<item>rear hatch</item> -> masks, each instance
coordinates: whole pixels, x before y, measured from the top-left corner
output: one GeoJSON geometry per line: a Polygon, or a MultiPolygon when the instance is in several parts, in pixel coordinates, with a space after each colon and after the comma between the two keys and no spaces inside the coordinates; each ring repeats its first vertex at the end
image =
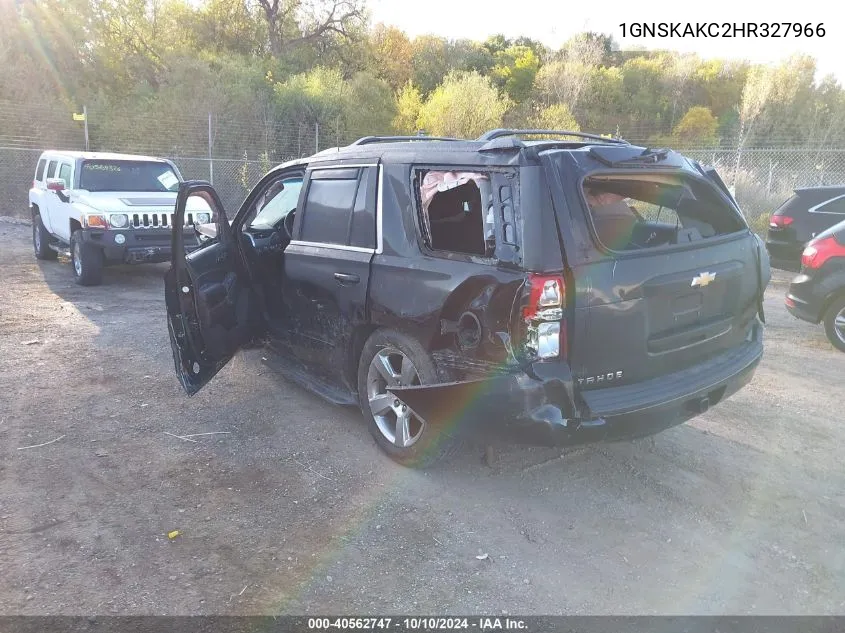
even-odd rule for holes
{"type": "Polygon", "coordinates": [[[642,154],[643,149],[622,146],[589,151],[549,151],[542,154],[552,187],[561,240],[575,291],[568,290],[571,314],[569,360],[577,384],[583,389],[597,389],[639,382],[688,368],[745,343],[754,316],[758,310],[761,288],[768,280],[760,278],[760,245],[716,176],[700,169],[676,153],[642,154]]]}

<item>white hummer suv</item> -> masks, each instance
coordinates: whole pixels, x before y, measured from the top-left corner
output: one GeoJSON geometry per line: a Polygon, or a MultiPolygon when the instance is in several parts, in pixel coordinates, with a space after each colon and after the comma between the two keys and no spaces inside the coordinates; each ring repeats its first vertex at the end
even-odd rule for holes
{"type": "MultiPolygon", "coordinates": [[[[166,159],[133,155],[63,151],[46,151],[39,157],[29,198],[33,230],[33,242],[36,258],[46,260],[55,259],[58,253],[65,253],[71,260],[75,281],[81,285],[96,285],[101,283],[104,264],[120,263],[165,262],[171,258],[171,227],[178,189],[182,178],[176,166],[166,159]]],[[[192,225],[212,222],[211,209],[199,199],[186,216],[183,238],[187,251],[200,244],[192,225]]]]}

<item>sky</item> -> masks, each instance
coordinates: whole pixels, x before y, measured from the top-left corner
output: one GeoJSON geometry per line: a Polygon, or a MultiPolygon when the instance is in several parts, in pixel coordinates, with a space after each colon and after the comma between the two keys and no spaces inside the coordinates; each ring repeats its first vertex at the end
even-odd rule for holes
{"type": "Polygon", "coordinates": [[[593,0],[569,2],[565,0],[426,0],[422,2],[406,0],[368,0],[373,24],[380,22],[397,26],[412,36],[429,33],[455,39],[460,38],[482,40],[493,34],[502,33],[509,37],[524,35],[538,40],[556,50],[573,34],[587,30],[610,34],[622,50],[638,48],[674,50],[685,53],[696,53],[704,58],[721,58],[744,59],[757,63],[777,62],[795,53],[809,54],[817,59],[817,79],[828,73],[834,74],[841,84],[845,84],[845,57],[842,43],[845,36],[845,11],[839,1],[805,0],[801,1],[681,0],[593,0]],[[823,24],[824,37],[754,38],[644,38],[624,37],[621,23],[666,23],[780,23],[823,24]]]}

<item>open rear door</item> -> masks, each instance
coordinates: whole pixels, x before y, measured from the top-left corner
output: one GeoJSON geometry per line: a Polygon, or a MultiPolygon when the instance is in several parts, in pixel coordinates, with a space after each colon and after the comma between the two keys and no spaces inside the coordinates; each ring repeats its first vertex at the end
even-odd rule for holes
{"type": "Polygon", "coordinates": [[[202,181],[189,181],[181,184],[177,198],[172,233],[172,263],[165,277],[165,293],[169,332],[176,371],[184,390],[191,396],[201,389],[232,357],[241,346],[264,333],[260,308],[256,295],[250,286],[246,265],[218,195],[209,183],[202,181]],[[186,255],[182,233],[186,209],[197,197],[211,208],[216,225],[216,236],[205,240],[199,248],[186,255]]]}

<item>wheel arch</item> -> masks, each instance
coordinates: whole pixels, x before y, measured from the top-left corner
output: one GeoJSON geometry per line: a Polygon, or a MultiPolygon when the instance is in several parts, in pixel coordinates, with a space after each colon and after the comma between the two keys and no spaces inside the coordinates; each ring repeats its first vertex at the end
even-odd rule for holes
{"type": "Polygon", "coordinates": [[[378,330],[383,328],[375,324],[370,323],[368,324],[360,324],[354,329],[350,339],[344,371],[344,378],[357,395],[358,371],[362,352],[367,340],[378,330]]]}
{"type": "Polygon", "coordinates": [[[836,290],[832,291],[822,304],[819,317],[821,323],[826,317],[828,311],[837,300],[845,299],[845,285],[836,290]]]}

